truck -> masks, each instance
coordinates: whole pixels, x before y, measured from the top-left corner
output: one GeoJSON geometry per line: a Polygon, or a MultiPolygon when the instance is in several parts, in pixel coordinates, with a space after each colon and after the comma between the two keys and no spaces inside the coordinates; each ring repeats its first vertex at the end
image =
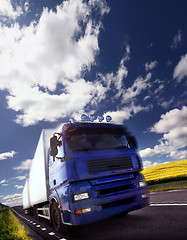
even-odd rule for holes
{"type": "Polygon", "coordinates": [[[145,207],[149,205],[149,195],[147,185],[141,172],[142,168],[142,161],[137,150],[137,143],[134,136],[129,133],[125,126],[111,122],[110,116],[106,122],[101,121],[103,118],[96,122],[90,117],[88,121],[84,115],[81,121],[63,123],[57,130],[42,130],[32,163],[29,175],[26,180],[23,192],[23,208],[26,214],[33,214],[38,218],[45,218],[51,222],[55,230],[61,232],[65,229],[67,225],[80,225],[89,223],[103,219],[121,213],[127,213],[145,207]]]}

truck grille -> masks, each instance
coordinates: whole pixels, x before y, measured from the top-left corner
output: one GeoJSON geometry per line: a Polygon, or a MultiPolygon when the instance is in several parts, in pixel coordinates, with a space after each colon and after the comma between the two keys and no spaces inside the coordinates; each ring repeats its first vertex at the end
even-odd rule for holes
{"type": "Polygon", "coordinates": [[[121,157],[117,158],[113,158],[111,159],[105,158],[107,159],[101,159],[87,160],[87,162],[88,172],[93,174],[96,173],[106,172],[111,171],[127,169],[131,169],[133,167],[131,158],[129,157],[121,157]]]}

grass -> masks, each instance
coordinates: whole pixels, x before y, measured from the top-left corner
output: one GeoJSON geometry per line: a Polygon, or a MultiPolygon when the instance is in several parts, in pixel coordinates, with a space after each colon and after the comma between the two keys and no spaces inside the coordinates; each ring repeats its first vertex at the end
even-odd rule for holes
{"type": "Polygon", "coordinates": [[[11,211],[9,207],[6,207],[2,205],[0,205],[0,239],[3,240],[31,240],[33,239],[29,236],[29,232],[24,228],[13,214],[11,211]]]}
{"type": "Polygon", "coordinates": [[[185,160],[176,161],[168,163],[162,164],[144,169],[142,172],[143,173],[146,180],[147,181],[150,192],[155,191],[162,191],[167,190],[182,189],[187,188],[187,159],[183,159],[185,160]]]}

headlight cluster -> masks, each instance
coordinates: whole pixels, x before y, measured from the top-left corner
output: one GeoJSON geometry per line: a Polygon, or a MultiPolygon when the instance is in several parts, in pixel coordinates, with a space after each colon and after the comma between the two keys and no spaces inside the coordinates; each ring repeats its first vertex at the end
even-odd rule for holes
{"type": "Polygon", "coordinates": [[[146,187],[147,185],[145,181],[140,181],[139,183],[139,187],[146,187]]]}
{"type": "Polygon", "coordinates": [[[89,198],[89,196],[88,192],[84,192],[86,193],[74,194],[73,197],[73,201],[77,201],[87,199],[89,198]]]}

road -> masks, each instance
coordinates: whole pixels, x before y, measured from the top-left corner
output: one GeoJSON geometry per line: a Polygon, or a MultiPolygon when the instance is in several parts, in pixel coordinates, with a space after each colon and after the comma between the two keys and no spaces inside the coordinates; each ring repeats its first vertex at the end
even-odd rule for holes
{"type": "Polygon", "coordinates": [[[62,234],[56,233],[51,227],[49,222],[44,219],[37,221],[34,217],[25,215],[21,207],[15,207],[12,209],[14,213],[20,220],[26,224],[34,237],[35,240],[76,240],[119,240],[123,239],[130,240],[144,240],[148,239],[155,240],[187,240],[187,189],[179,190],[159,192],[150,194],[150,206],[130,213],[127,215],[124,214],[113,217],[94,223],[79,227],[72,227],[68,229],[66,233],[62,234]]]}

